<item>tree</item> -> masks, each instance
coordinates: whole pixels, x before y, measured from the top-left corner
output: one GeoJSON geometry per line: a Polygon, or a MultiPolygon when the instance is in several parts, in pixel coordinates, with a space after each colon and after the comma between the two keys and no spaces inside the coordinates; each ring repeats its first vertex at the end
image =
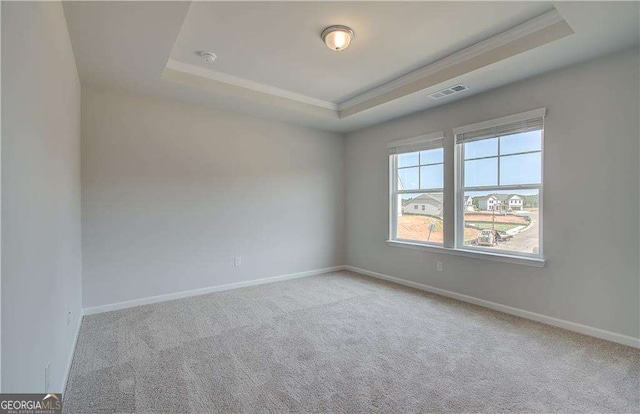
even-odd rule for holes
{"type": "Polygon", "coordinates": [[[536,193],[535,195],[527,195],[519,196],[523,198],[523,204],[525,208],[538,208],[539,206],[539,197],[536,193]]]}

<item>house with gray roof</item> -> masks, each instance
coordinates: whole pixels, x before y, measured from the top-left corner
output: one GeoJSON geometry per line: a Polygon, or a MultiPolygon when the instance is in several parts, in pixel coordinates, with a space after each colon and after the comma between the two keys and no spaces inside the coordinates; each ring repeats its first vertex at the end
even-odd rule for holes
{"type": "Polygon", "coordinates": [[[403,214],[412,214],[436,216],[441,216],[443,208],[443,194],[436,194],[438,193],[431,194],[423,194],[412,199],[406,200],[403,203],[402,210],[403,214]]]}

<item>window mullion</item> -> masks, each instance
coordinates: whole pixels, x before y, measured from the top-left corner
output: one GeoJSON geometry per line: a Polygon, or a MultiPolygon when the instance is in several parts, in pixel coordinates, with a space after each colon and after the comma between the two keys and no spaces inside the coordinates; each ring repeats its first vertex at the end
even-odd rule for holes
{"type": "MultiPolygon", "coordinates": [[[[525,155],[530,154],[541,153],[541,150],[535,150],[533,151],[529,151],[512,153],[500,155],[500,157],[508,157],[520,155],[525,155]]],[[[471,161],[489,159],[498,157],[498,155],[491,155],[489,156],[482,157],[468,158],[464,160],[466,161],[471,161]]],[[[404,168],[409,168],[407,167],[401,167],[404,168]]]]}
{"type": "Polygon", "coordinates": [[[418,152],[418,187],[419,189],[422,188],[421,181],[421,167],[422,169],[421,163],[422,153],[420,152],[418,152]]]}
{"type": "Polygon", "coordinates": [[[467,187],[462,186],[462,190],[466,192],[489,191],[506,191],[529,190],[539,190],[542,188],[542,184],[523,184],[521,185],[513,185],[491,186],[467,187]]]}
{"type": "Polygon", "coordinates": [[[461,217],[464,213],[463,204],[464,194],[463,190],[464,182],[464,166],[465,160],[464,145],[455,144],[457,139],[454,135],[453,152],[453,157],[449,158],[454,162],[452,167],[454,171],[453,186],[454,203],[453,216],[451,220],[448,220],[450,226],[453,226],[453,239],[449,241],[449,247],[458,248],[460,238],[464,233],[461,217]]]}
{"type": "Polygon", "coordinates": [[[501,137],[498,137],[498,150],[497,169],[497,181],[499,187],[500,185],[500,176],[501,156],[501,137]]]}
{"type": "Polygon", "coordinates": [[[415,194],[436,193],[442,193],[444,192],[444,188],[438,188],[434,189],[427,189],[407,190],[397,190],[397,194],[415,194]]]}

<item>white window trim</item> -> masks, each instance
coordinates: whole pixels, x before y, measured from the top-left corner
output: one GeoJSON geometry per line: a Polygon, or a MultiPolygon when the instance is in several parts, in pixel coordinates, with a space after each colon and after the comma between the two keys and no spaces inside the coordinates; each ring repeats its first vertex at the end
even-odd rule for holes
{"type": "Polygon", "coordinates": [[[397,239],[395,240],[387,240],[388,246],[406,248],[431,252],[479,259],[493,261],[516,264],[541,268],[546,265],[546,259],[511,255],[507,253],[503,253],[486,251],[477,251],[459,248],[453,248],[407,240],[397,239]]]}
{"type": "MultiPolygon", "coordinates": [[[[443,208],[444,244],[397,239],[397,169],[396,156],[389,156],[390,199],[389,218],[389,237],[387,241],[388,246],[408,248],[438,253],[537,267],[544,267],[546,263],[543,246],[543,209],[544,167],[544,127],[542,131],[541,156],[541,185],[526,185],[500,186],[500,190],[521,189],[528,187],[539,189],[539,231],[540,249],[538,254],[517,253],[501,250],[491,250],[463,245],[464,235],[464,206],[465,202],[462,172],[460,147],[456,142],[456,135],[474,131],[532,119],[546,116],[546,107],[459,127],[453,128],[454,152],[454,161],[452,167],[454,171],[454,189],[443,188],[443,207],[445,207],[446,194],[452,190],[454,194],[454,217],[449,217],[450,213],[447,209],[443,208]],[[447,227],[454,225],[454,238],[453,242],[447,239],[447,227]]],[[[452,164],[446,160],[447,154],[446,146],[444,142],[445,132],[440,131],[415,137],[392,141],[388,142],[388,148],[417,144],[431,140],[442,139],[444,150],[443,168],[452,164]]],[[[444,174],[446,178],[447,173],[445,168],[444,174]]],[[[480,190],[486,190],[483,186],[480,190]]]]}
{"type": "MultiPolygon", "coordinates": [[[[397,155],[390,155],[389,158],[389,196],[389,227],[388,238],[393,241],[400,242],[403,240],[397,238],[397,228],[398,206],[397,195],[403,193],[417,193],[421,192],[426,193],[442,192],[444,195],[444,188],[439,189],[421,190],[420,189],[399,191],[397,185],[397,155]]],[[[444,131],[438,131],[418,136],[390,141],[387,146],[389,149],[411,145],[417,145],[433,141],[442,140],[444,149],[444,131]]],[[[424,242],[423,245],[427,246],[442,247],[440,243],[424,242]]],[[[443,156],[443,174],[445,161],[443,156]]],[[[444,198],[443,200],[443,211],[444,209],[444,198]]]]}
{"type": "Polygon", "coordinates": [[[465,126],[454,128],[455,162],[455,241],[454,248],[462,250],[484,254],[499,255],[511,257],[519,257],[544,262],[543,213],[544,163],[544,126],[541,135],[541,183],[533,185],[511,185],[472,187],[464,188],[464,151],[461,145],[456,143],[458,135],[469,132],[542,117],[546,116],[546,108],[541,108],[496,119],[481,122],[465,126]],[[538,216],[539,248],[539,254],[525,253],[517,253],[501,250],[470,246],[464,246],[464,191],[502,191],[511,189],[515,190],[528,189],[537,189],[539,200],[538,216]]]}

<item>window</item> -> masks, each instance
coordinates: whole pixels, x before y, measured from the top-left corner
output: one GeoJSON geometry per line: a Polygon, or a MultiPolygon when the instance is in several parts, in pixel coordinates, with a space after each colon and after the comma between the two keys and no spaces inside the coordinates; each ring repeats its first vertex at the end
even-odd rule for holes
{"type": "Polygon", "coordinates": [[[444,161],[443,139],[444,133],[440,132],[423,136],[389,142],[391,177],[390,240],[402,240],[442,246],[444,237],[443,213],[444,161]]]}
{"type": "Polygon", "coordinates": [[[459,248],[506,253],[512,255],[542,257],[541,215],[542,177],[543,112],[537,111],[522,119],[514,120],[510,117],[500,120],[459,128],[455,134],[458,166],[458,196],[462,199],[472,198],[474,209],[460,207],[456,229],[456,244],[459,248]]]}
{"type": "Polygon", "coordinates": [[[443,131],[413,138],[392,141],[388,144],[390,159],[390,191],[389,244],[494,260],[540,266],[544,266],[542,229],[543,157],[544,117],[546,109],[535,110],[453,129],[455,154],[451,151],[445,156],[443,131]],[[455,208],[444,209],[444,198],[448,192],[450,199],[455,199],[455,208]],[[444,186],[444,175],[455,176],[454,186],[444,186]]]}

